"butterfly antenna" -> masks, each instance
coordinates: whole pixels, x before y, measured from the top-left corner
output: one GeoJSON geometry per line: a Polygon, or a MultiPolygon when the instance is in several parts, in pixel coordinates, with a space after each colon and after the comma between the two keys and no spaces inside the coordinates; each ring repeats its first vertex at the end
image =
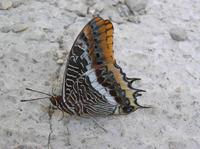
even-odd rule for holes
{"type": "Polygon", "coordinates": [[[52,97],[53,95],[39,91],[33,89],[27,88],[25,89],[31,91],[35,92],[46,95],[52,97]]]}
{"type": "Polygon", "coordinates": [[[37,100],[46,99],[50,97],[40,97],[42,98],[37,98],[25,100],[21,100],[21,102],[33,101],[37,100]]]}

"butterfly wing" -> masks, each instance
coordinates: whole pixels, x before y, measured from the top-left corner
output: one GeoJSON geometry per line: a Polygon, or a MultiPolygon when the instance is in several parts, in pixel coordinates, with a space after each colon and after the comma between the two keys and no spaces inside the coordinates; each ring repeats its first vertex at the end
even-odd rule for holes
{"type": "Polygon", "coordinates": [[[99,111],[100,115],[116,113],[129,113],[135,110],[139,107],[143,107],[137,103],[137,99],[136,97],[141,90],[136,89],[132,88],[131,84],[133,80],[126,77],[126,74],[122,72],[121,68],[117,65],[113,55],[113,27],[112,23],[108,20],[104,20],[99,17],[95,17],[86,25],[78,36],[74,43],[70,52],[64,75],[63,92],[63,100],[70,112],[74,114],[77,113],[80,115],[87,112],[96,115],[99,111]]]}
{"type": "Polygon", "coordinates": [[[80,115],[88,115],[103,116],[113,114],[116,108],[116,104],[115,100],[114,102],[108,101],[111,99],[108,99],[110,95],[106,96],[107,94],[104,88],[101,86],[97,84],[96,88],[93,87],[91,83],[91,79],[88,76],[84,75],[77,79],[75,84],[74,84],[72,89],[66,101],[67,104],[69,105],[73,105],[74,106],[70,109],[73,114],[80,115]],[[98,87],[98,91],[97,89],[98,87]]]}
{"type": "MultiPolygon", "coordinates": [[[[103,110],[97,108],[97,106],[102,107],[106,107],[106,103],[108,108],[107,113],[108,114],[109,114],[113,113],[114,109],[114,107],[115,109],[117,104],[113,97],[107,93],[105,88],[96,81],[96,75],[94,69],[92,65],[93,61],[94,61],[90,55],[90,51],[89,47],[91,44],[92,39],[88,38],[90,32],[86,32],[91,23],[95,19],[93,19],[85,26],[78,36],[73,45],[68,58],[67,63],[65,70],[63,84],[63,101],[61,106],[66,110],[64,111],[70,111],[67,113],[74,114],[82,114],[84,113],[79,113],[77,108],[81,106],[86,109],[82,111],[84,111],[87,109],[92,109],[92,108],[85,108],[89,106],[92,107],[91,104],[92,102],[93,104],[93,110],[95,106],[99,111],[99,113],[103,113],[103,110]],[[82,94],[80,97],[80,92],[77,92],[78,88],[78,86],[82,86],[83,89],[84,87],[80,82],[79,80],[84,78],[85,82],[85,88],[89,88],[90,86],[90,91],[87,92],[87,94],[82,94]],[[84,98],[88,102],[82,102],[84,98]],[[96,102],[98,101],[103,101],[103,106],[101,102],[96,102]],[[99,100],[94,100],[97,99],[97,96],[99,100]],[[75,104],[75,103],[75,102],[79,104],[75,104]]],[[[94,33],[91,30],[90,34],[94,33]]],[[[105,114],[105,110],[104,108],[104,114],[105,114]]]]}

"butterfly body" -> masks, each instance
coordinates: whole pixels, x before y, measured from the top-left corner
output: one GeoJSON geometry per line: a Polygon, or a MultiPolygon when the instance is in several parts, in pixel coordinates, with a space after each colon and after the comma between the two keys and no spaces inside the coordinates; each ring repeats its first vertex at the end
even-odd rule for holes
{"type": "Polygon", "coordinates": [[[141,107],[137,102],[137,96],[140,96],[139,92],[141,92],[144,90],[135,89],[130,85],[138,78],[127,78],[125,73],[122,71],[121,67],[117,65],[116,61],[113,55],[113,27],[112,23],[108,20],[104,20],[99,17],[95,17],[85,26],[78,36],[73,45],[68,58],[65,70],[63,82],[62,92],[62,96],[57,96],[50,99],[53,105],[57,106],[59,109],[72,115],[84,115],[103,116],[115,114],[127,114],[132,112],[141,107]]]}

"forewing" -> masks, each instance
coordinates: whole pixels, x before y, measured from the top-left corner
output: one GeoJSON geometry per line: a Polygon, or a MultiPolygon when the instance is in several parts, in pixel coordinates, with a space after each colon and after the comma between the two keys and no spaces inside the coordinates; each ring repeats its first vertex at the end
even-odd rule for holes
{"type": "Polygon", "coordinates": [[[113,33],[113,27],[111,22],[107,20],[103,20],[103,19],[99,17],[95,17],[85,26],[78,36],[74,43],[70,52],[65,70],[63,84],[63,95],[64,99],[68,96],[77,78],[78,78],[85,73],[90,70],[96,68],[93,66],[100,65],[105,65],[105,63],[112,62],[113,60],[113,50],[112,46],[113,42],[112,43],[113,33]]]}

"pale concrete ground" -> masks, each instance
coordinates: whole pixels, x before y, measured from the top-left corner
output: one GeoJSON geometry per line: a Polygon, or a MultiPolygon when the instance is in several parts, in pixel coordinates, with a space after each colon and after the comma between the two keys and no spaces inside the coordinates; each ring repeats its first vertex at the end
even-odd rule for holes
{"type": "Polygon", "coordinates": [[[150,0],[138,6],[142,9],[139,13],[133,13],[134,9],[132,2],[128,1],[126,5],[123,1],[91,0],[74,1],[66,0],[13,0],[12,3],[7,2],[2,9],[9,9],[0,11],[0,126],[0,149],[10,149],[14,148],[21,149],[49,148],[58,149],[64,148],[75,149],[133,149],[200,149],[200,95],[199,91],[200,83],[200,4],[199,0],[150,0]],[[90,119],[72,117],[66,116],[61,120],[63,114],[55,111],[53,115],[49,109],[50,102],[47,100],[24,103],[19,102],[22,99],[27,99],[44,96],[24,90],[28,87],[42,91],[51,93],[53,84],[57,81],[57,77],[62,78],[64,65],[59,64],[65,61],[72,44],[82,27],[92,18],[92,14],[99,14],[104,18],[111,18],[115,28],[114,40],[115,54],[118,62],[126,73],[130,76],[143,78],[133,86],[147,90],[140,99],[140,103],[152,105],[156,108],[151,109],[139,110],[136,112],[126,116],[99,118],[97,120],[108,132],[107,134],[90,119]],[[177,39],[173,40],[169,34],[175,29],[180,28],[177,39]],[[180,39],[184,41],[175,41],[180,39]]]}

